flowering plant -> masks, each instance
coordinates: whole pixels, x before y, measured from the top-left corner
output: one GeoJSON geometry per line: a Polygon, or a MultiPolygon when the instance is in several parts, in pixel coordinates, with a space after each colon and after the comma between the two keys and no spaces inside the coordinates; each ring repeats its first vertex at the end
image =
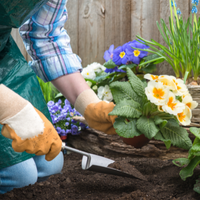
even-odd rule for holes
{"type": "Polygon", "coordinates": [[[163,19],[160,20],[160,25],[157,21],[157,26],[161,35],[166,43],[166,46],[162,45],[154,40],[149,41],[139,36],[136,37],[141,40],[151,48],[145,51],[153,53],[157,55],[162,59],[168,62],[172,67],[177,78],[183,76],[185,81],[193,75],[195,82],[200,74],[200,55],[199,51],[200,39],[199,33],[200,21],[196,16],[197,10],[197,6],[200,0],[192,0],[192,8],[191,13],[189,18],[185,21],[182,17],[180,9],[176,9],[176,5],[175,0],[169,0],[171,15],[169,22],[170,26],[169,29],[163,19]]]}
{"type": "Polygon", "coordinates": [[[129,67],[134,73],[143,75],[145,73],[154,71],[156,68],[156,64],[158,56],[152,55],[147,56],[148,52],[140,50],[136,50],[133,48],[137,48],[146,49],[150,47],[140,42],[134,40],[126,43],[122,46],[120,46],[115,49],[113,44],[106,50],[104,54],[104,60],[106,61],[103,66],[99,63],[94,62],[83,69],[82,74],[89,86],[97,93],[98,97],[102,100],[109,101],[113,101],[112,94],[109,85],[113,82],[118,80],[122,81],[126,80],[127,75],[125,70],[129,67]],[[152,60],[147,64],[141,68],[139,64],[148,60],[152,60]]]}
{"type": "Polygon", "coordinates": [[[127,68],[127,74],[129,81],[125,82],[114,82],[110,84],[111,91],[116,105],[113,110],[109,115],[117,115],[114,125],[114,127],[118,135],[125,138],[132,138],[143,134],[150,139],[162,140],[168,149],[171,145],[171,144],[181,148],[188,149],[193,145],[186,130],[178,124],[186,125],[190,124],[191,115],[191,110],[197,106],[197,102],[193,101],[183,81],[172,76],[156,76],[147,74],[143,77],[148,80],[148,83],[142,81],[133,73],[131,69],[127,68]]]}
{"type": "Polygon", "coordinates": [[[86,127],[87,129],[86,125],[80,122],[78,122],[74,120],[73,119],[74,116],[81,116],[81,114],[75,110],[68,100],[66,99],[65,98],[64,103],[60,98],[57,102],[51,101],[48,102],[47,105],[51,116],[52,122],[54,126],[61,138],[61,139],[65,140],[67,138],[67,134],[77,135],[81,132],[80,131],[85,129],[86,127]]]}

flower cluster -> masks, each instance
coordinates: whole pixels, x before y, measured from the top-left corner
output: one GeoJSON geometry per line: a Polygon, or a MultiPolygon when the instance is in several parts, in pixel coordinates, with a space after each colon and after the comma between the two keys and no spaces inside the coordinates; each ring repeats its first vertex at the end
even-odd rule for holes
{"type": "MultiPolygon", "coordinates": [[[[122,46],[120,46],[115,49],[114,50],[114,45],[111,45],[109,49],[104,53],[104,58],[106,62],[112,59],[114,63],[118,66],[123,65],[121,64],[125,65],[130,62],[135,64],[139,64],[142,58],[146,56],[148,52],[139,50],[137,49],[146,49],[150,48],[141,41],[141,42],[134,40],[127,43],[126,43],[122,46]]],[[[117,70],[117,68],[114,69],[117,70]]],[[[113,68],[112,70],[114,70],[113,68]]]]}
{"type": "Polygon", "coordinates": [[[81,114],[75,110],[76,109],[72,107],[70,103],[66,98],[64,102],[64,104],[60,98],[57,102],[51,101],[48,102],[47,105],[51,116],[52,122],[54,126],[61,138],[62,139],[66,139],[68,133],[69,134],[76,135],[80,133],[80,131],[86,128],[87,128],[86,125],[80,122],[78,122],[74,120],[73,119],[74,116],[81,116],[81,114]]]}
{"type": "Polygon", "coordinates": [[[192,113],[191,110],[197,107],[198,103],[192,99],[192,98],[186,86],[183,81],[184,80],[178,79],[177,79],[173,76],[164,75],[156,76],[149,74],[147,74],[143,77],[148,80],[149,80],[147,87],[145,89],[145,93],[148,99],[152,103],[153,103],[158,106],[158,110],[162,112],[165,112],[174,115],[182,125],[189,125],[191,122],[192,113]]]}
{"type": "Polygon", "coordinates": [[[92,88],[94,92],[96,92],[98,97],[102,100],[106,101],[111,102],[113,99],[112,95],[111,90],[110,90],[108,85],[98,87],[95,81],[94,80],[95,80],[96,77],[103,72],[109,73],[107,72],[106,71],[106,67],[105,67],[99,63],[95,62],[85,67],[81,73],[82,75],[85,79],[88,85],[92,88]],[[93,84],[91,81],[94,81],[93,84]]]}

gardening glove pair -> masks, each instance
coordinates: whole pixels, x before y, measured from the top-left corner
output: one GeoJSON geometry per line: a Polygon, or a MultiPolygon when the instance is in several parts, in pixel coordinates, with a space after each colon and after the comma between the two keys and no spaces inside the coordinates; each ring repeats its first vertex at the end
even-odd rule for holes
{"type": "Polygon", "coordinates": [[[12,145],[13,149],[17,152],[21,152],[26,151],[27,153],[39,155],[46,155],[45,158],[48,161],[52,160],[59,154],[61,150],[62,142],[58,134],[49,120],[38,110],[29,102],[2,84],[0,84],[0,122],[3,126],[2,131],[2,135],[7,138],[12,139],[12,145]]]}
{"type": "Polygon", "coordinates": [[[113,109],[115,105],[112,102],[108,103],[104,101],[101,101],[94,92],[93,90],[89,89],[87,89],[82,92],[77,98],[75,102],[75,108],[79,113],[83,115],[89,127],[90,127],[103,132],[107,134],[116,134],[116,132],[113,126],[115,119],[118,116],[114,116],[108,115],[113,109]]]}

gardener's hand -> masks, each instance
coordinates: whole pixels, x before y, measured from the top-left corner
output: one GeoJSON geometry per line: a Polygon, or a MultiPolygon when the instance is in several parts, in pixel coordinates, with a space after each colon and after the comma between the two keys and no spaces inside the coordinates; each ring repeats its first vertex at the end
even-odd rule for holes
{"type": "Polygon", "coordinates": [[[3,126],[2,131],[2,135],[13,140],[12,145],[13,149],[17,152],[21,152],[26,151],[27,153],[39,155],[46,155],[45,158],[49,161],[53,159],[58,155],[61,150],[62,142],[58,134],[49,120],[38,110],[32,106],[32,104],[2,84],[0,86],[0,122],[3,126]]]}
{"type": "Polygon", "coordinates": [[[108,103],[104,101],[99,100],[99,99],[93,91],[94,90],[89,89],[84,91],[78,96],[78,97],[75,103],[75,107],[77,111],[81,113],[85,118],[89,126],[90,127],[103,132],[107,134],[116,134],[115,130],[113,126],[115,119],[118,116],[114,116],[108,115],[113,109],[115,105],[111,102],[112,103],[108,103]]]}

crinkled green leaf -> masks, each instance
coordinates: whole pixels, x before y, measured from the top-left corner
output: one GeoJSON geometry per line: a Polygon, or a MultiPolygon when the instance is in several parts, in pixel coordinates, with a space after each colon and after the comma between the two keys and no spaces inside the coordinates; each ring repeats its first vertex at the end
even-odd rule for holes
{"type": "Polygon", "coordinates": [[[187,149],[187,150],[191,148],[192,147],[192,143],[189,137],[189,135],[187,131],[182,127],[176,125],[176,123],[170,123],[170,121],[169,120],[167,124],[164,128],[160,129],[163,137],[164,139],[168,139],[171,140],[172,145],[173,145],[180,148],[187,149]]]}
{"type": "Polygon", "coordinates": [[[130,83],[133,89],[137,94],[138,95],[142,97],[143,96],[145,96],[145,90],[143,82],[133,73],[131,69],[127,68],[127,75],[130,83]]]}
{"type": "Polygon", "coordinates": [[[164,137],[160,131],[154,136],[155,141],[156,140],[163,141],[167,149],[169,149],[171,146],[171,140],[167,138],[164,137]]]}
{"type": "Polygon", "coordinates": [[[136,125],[138,130],[142,133],[148,138],[151,139],[157,134],[159,130],[155,124],[153,119],[149,118],[145,117],[147,116],[143,116],[139,118],[136,125]]]}
{"type": "Polygon", "coordinates": [[[200,179],[199,177],[196,181],[195,185],[194,186],[193,190],[199,194],[200,194],[200,179]]]}
{"type": "Polygon", "coordinates": [[[99,83],[100,82],[106,79],[109,75],[108,73],[104,73],[100,75],[95,78],[94,81],[99,83]]]}
{"type": "Polygon", "coordinates": [[[179,158],[175,159],[172,161],[175,165],[179,167],[183,167],[184,165],[188,165],[190,161],[188,158],[179,158]]]}
{"type": "Polygon", "coordinates": [[[127,65],[122,65],[117,69],[123,69],[130,68],[131,69],[136,67],[138,65],[134,64],[129,64],[127,65]]]}
{"type": "Polygon", "coordinates": [[[132,100],[128,100],[124,99],[117,104],[116,105],[113,110],[113,111],[108,114],[110,115],[115,115],[128,118],[139,118],[142,114],[140,106],[140,104],[132,100]]]}
{"type": "Polygon", "coordinates": [[[193,174],[194,169],[195,169],[200,162],[200,156],[198,156],[194,157],[194,158],[190,160],[190,162],[186,167],[181,170],[179,174],[180,174],[181,179],[185,181],[186,179],[187,178],[192,176],[193,174]]]}
{"type": "Polygon", "coordinates": [[[109,69],[113,68],[117,66],[113,61],[111,58],[110,60],[105,63],[104,64],[105,67],[109,69]]]}
{"type": "Polygon", "coordinates": [[[130,122],[128,122],[127,123],[126,118],[123,117],[119,117],[115,119],[115,121],[114,125],[113,125],[118,135],[125,138],[134,138],[132,137],[141,135],[141,133],[137,130],[136,125],[136,120],[130,120],[130,122]]]}
{"type": "Polygon", "coordinates": [[[129,82],[120,82],[117,81],[112,83],[111,82],[110,87],[111,91],[115,102],[116,104],[123,99],[131,100],[131,99],[137,102],[141,102],[141,97],[138,96],[133,90],[129,82]]]}
{"type": "Polygon", "coordinates": [[[200,128],[192,127],[190,128],[190,132],[196,136],[196,137],[200,139],[200,128]]]}

